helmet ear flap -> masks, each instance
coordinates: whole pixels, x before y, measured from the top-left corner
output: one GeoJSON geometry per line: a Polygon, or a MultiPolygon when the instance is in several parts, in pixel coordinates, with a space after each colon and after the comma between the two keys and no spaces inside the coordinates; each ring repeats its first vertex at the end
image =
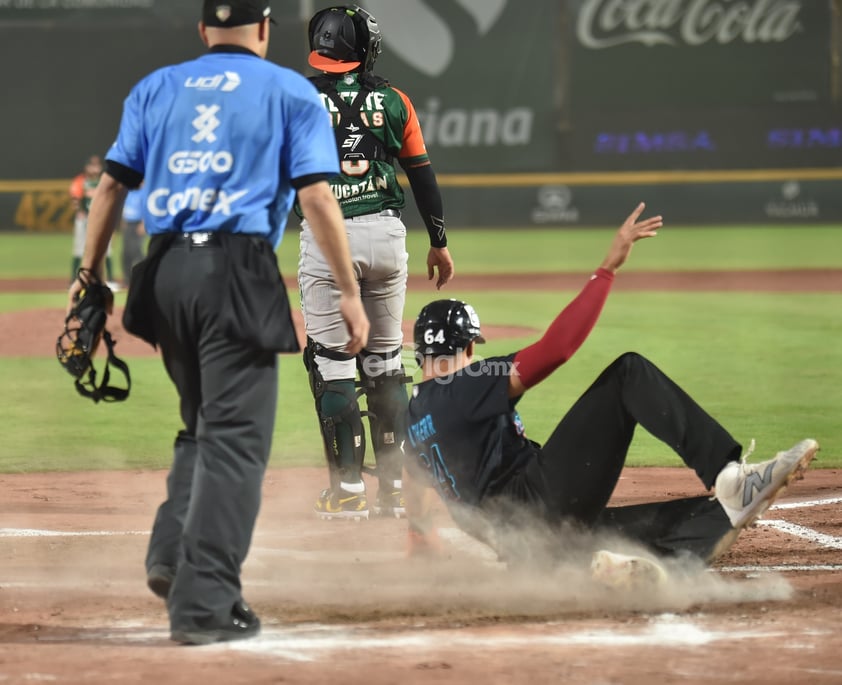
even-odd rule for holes
{"type": "Polygon", "coordinates": [[[360,38],[365,39],[366,45],[357,47],[365,54],[360,55],[363,59],[363,71],[371,71],[376,60],[382,51],[382,36],[377,21],[369,12],[358,6],[354,6],[355,16],[362,20],[360,23],[361,27],[364,25],[365,30],[359,32],[360,38]]]}

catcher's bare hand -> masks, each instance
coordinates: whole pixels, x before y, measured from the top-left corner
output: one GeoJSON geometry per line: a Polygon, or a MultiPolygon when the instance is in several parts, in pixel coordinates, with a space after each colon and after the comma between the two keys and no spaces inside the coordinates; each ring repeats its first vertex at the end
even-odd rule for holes
{"type": "Polygon", "coordinates": [[[344,349],[349,354],[356,355],[367,345],[370,325],[361,300],[359,294],[347,296],[343,294],[340,300],[340,310],[351,338],[344,349]]]}
{"type": "Polygon", "coordinates": [[[625,263],[631,251],[633,245],[637,240],[657,235],[657,229],[663,225],[663,221],[660,215],[640,221],[638,219],[645,208],[645,203],[640,203],[628,217],[616,233],[608,252],[601,266],[604,269],[615,272],[625,263]]]}
{"type": "Polygon", "coordinates": [[[436,268],[438,271],[438,277],[436,283],[436,288],[439,289],[450,281],[454,276],[454,264],[447,247],[435,248],[437,247],[430,247],[427,258],[428,281],[434,278],[436,268]]]}

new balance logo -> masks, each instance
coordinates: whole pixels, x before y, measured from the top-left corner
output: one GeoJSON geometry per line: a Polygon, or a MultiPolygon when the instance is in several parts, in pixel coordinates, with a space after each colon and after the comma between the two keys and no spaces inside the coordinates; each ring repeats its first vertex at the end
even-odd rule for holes
{"type": "Polygon", "coordinates": [[[190,123],[197,129],[197,133],[192,136],[192,140],[197,143],[203,141],[214,142],[218,139],[213,132],[221,123],[216,114],[220,111],[220,107],[217,105],[210,106],[200,105],[195,108],[200,114],[190,123]]]}
{"type": "Polygon", "coordinates": [[[766,468],[762,476],[756,470],[747,476],[744,485],[743,502],[743,506],[746,507],[750,505],[753,499],[755,491],[759,493],[770,485],[772,481],[772,476],[773,470],[777,461],[772,461],[766,468]]]}

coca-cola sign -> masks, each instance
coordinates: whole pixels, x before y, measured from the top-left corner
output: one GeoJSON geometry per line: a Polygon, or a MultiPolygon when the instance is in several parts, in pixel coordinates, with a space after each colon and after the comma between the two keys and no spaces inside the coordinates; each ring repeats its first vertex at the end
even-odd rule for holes
{"type": "Polygon", "coordinates": [[[577,38],[582,46],[592,49],[603,49],[629,43],[640,43],[647,46],[666,45],[699,46],[711,42],[723,45],[739,41],[747,44],[784,42],[803,28],[798,18],[803,6],[800,0],[583,0],[576,25],[577,38]]]}

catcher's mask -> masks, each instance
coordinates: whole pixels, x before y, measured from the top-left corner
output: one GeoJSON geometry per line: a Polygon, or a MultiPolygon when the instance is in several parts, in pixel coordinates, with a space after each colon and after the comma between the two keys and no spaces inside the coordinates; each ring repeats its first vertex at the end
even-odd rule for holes
{"type": "Polygon", "coordinates": [[[113,305],[113,295],[110,289],[98,279],[94,273],[87,269],[80,269],[77,277],[84,286],[77,297],[74,305],[65,320],[65,329],[56,341],[56,354],[60,363],[75,379],[75,386],[79,394],[96,402],[103,401],[109,402],[125,400],[129,394],[131,382],[128,366],[113,353],[115,343],[105,326],[107,316],[113,305]],[[101,340],[106,344],[107,356],[101,382],[97,385],[92,359],[101,340]],[[110,377],[109,364],[125,375],[126,387],[122,388],[109,385],[110,377]]]}
{"type": "Polygon", "coordinates": [[[414,340],[417,356],[453,356],[459,350],[465,349],[470,342],[484,343],[485,339],[481,334],[479,318],[471,305],[457,299],[444,299],[431,302],[422,309],[416,320],[414,328],[414,340]]]}
{"type": "Polygon", "coordinates": [[[333,73],[343,73],[355,71],[367,72],[372,70],[374,63],[381,51],[381,34],[375,18],[365,10],[356,5],[331,7],[317,12],[310,21],[308,31],[311,52],[308,58],[309,64],[318,70],[333,73]]]}

